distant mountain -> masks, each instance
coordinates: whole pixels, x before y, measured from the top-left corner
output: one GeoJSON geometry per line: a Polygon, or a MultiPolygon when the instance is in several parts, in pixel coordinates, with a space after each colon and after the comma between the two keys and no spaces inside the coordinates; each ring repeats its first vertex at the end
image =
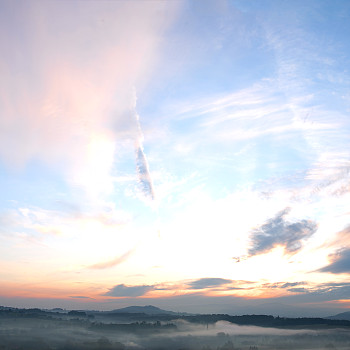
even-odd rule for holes
{"type": "Polygon", "coordinates": [[[226,313],[230,315],[239,315],[254,314],[258,315],[260,314],[292,318],[297,317],[315,317],[328,318],[325,316],[332,315],[338,311],[331,308],[303,307],[299,306],[280,303],[275,302],[273,303],[255,303],[247,304],[235,305],[235,307],[227,306],[218,310],[218,313],[226,313]]]}
{"type": "Polygon", "coordinates": [[[172,315],[178,315],[178,313],[170,311],[163,310],[157,307],[150,305],[146,305],[148,306],[131,306],[111,311],[113,313],[143,313],[149,315],[159,315],[163,314],[172,315]]]}
{"type": "Polygon", "coordinates": [[[349,320],[350,322],[350,311],[348,311],[346,312],[340,313],[333,316],[326,317],[327,319],[344,320],[349,320]]]}
{"type": "Polygon", "coordinates": [[[311,314],[310,310],[306,310],[302,308],[281,303],[274,302],[276,303],[267,303],[248,305],[241,305],[232,309],[221,309],[219,313],[227,313],[231,315],[243,315],[250,314],[263,315],[261,314],[268,315],[286,317],[298,317],[321,316],[325,316],[317,313],[317,312],[311,314]]]}

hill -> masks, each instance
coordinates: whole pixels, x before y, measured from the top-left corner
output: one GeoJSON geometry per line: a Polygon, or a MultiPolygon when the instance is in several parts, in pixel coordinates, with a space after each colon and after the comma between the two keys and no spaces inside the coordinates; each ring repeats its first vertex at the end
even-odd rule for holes
{"type": "Polygon", "coordinates": [[[326,317],[327,319],[342,320],[349,320],[350,322],[350,311],[348,311],[346,312],[340,313],[333,316],[326,317]]]}
{"type": "Polygon", "coordinates": [[[119,309],[114,309],[116,310],[111,311],[111,313],[143,313],[149,315],[178,315],[178,313],[170,311],[163,310],[157,307],[150,305],[146,305],[148,306],[131,306],[119,309]]]}

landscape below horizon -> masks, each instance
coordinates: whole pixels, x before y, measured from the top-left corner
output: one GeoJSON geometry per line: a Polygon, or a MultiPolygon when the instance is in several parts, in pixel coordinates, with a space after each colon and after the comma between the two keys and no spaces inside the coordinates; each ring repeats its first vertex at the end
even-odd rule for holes
{"type": "Polygon", "coordinates": [[[225,314],[192,314],[170,312],[150,305],[142,307],[134,306],[109,311],[67,310],[56,308],[51,310],[31,309],[22,309],[0,306],[0,350],[147,350],[232,350],[285,349],[329,349],[348,350],[350,346],[350,311],[327,318],[295,318],[275,317],[268,315],[252,315],[232,316],[225,314]]]}

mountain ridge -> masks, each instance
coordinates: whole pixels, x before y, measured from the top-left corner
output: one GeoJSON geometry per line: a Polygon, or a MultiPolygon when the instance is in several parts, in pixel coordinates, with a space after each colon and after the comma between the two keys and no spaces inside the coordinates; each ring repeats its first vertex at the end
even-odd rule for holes
{"type": "Polygon", "coordinates": [[[344,312],[337,314],[333,316],[324,317],[327,319],[340,320],[349,320],[350,322],[350,311],[345,311],[347,312],[344,312]]]}

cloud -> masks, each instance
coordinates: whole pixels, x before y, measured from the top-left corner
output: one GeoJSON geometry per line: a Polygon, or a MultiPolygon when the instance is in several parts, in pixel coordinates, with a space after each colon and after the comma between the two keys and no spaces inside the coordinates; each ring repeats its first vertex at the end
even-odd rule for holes
{"type": "Polygon", "coordinates": [[[344,300],[349,299],[350,283],[324,283],[308,288],[292,288],[287,290],[291,292],[296,293],[294,296],[289,295],[278,298],[280,300],[288,300],[296,302],[305,302],[310,303],[326,301],[331,301],[344,300]]]}
{"type": "Polygon", "coordinates": [[[127,286],[123,284],[119,284],[110,289],[107,293],[104,294],[104,296],[121,297],[136,297],[145,295],[148,291],[154,290],[154,286],[145,285],[135,286],[127,286]]]}
{"type": "Polygon", "coordinates": [[[228,279],[218,278],[200,278],[202,279],[195,280],[187,284],[193,289],[201,289],[210,288],[227,284],[232,283],[232,281],[228,279]]]}
{"type": "Polygon", "coordinates": [[[346,249],[341,250],[337,253],[330,256],[332,260],[331,264],[319,270],[321,272],[329,272],[335,274],[346,273],[350,273],[350,248],[346,248],[346,249]]]}
{"type": "Polygon", "coordinates": [[[299,302],[308,302],[312,303],[313,299],[316,301],[328,301],[337,300],[348,299],[347,294],[350,287],[350,283],[344,282],[345,283],[337,282],[314,283],[310,282],[297,282],[285,283],[279,282],[274,284],[267,283],[262,285],[262,289],[266,288],[270,289],[270,288],[274,289],[281,288],[286,289],[286,291],[292,293],[296,293],[293,295],[289,294],[285,294],[285,292],[283,296],[278,296],[275,300],[287,300],[289,299],[291,303],[293,299],[299,302]]]}
{"type": "Polygon", "coordinates": [[[88,267],[88,269],[104,269],[113,267],[118,265],[124,262],[125,261],[133,254],[134,250],[133,248],[122,255],[115,258],[111,260],[104,262],[95,264],[88,267]]]}
{"type": "Polygon", "coordinates": [[[110,193],[113,188],[112,168],[116,159],[117,146],[119,142],[134,141],[138,134],[130,115],[130,102],[132,98],[132,87],[135,83],[141,90],[158,60],[160,38],[175,16],[178,5],[172,3],[116,2],[92,2],[84,4],[60,2],[3,4],[0,15],[0,45],[7,48],[0,64],[0,160],[9,166],[21,169],[34,160],[50,166],[62,173],[67,181],[82,187],[91,194],[110,193]]]}
{"type": "Polygon", "coordinates": [[[287,215],[291,209],[287,208],[277,214],[274,218],[270,219],[263,225],[253,230],[251,234],[252,247],[248,250],[251,256],[265,253],[277,246],[283,246],[286,253],[293,254],[302,248],[302,241],[308,238],[317,231],[317,224],[310,220],[302,220],[298,222],[290,223],[285,220],[286,215],[287,215]]]}

